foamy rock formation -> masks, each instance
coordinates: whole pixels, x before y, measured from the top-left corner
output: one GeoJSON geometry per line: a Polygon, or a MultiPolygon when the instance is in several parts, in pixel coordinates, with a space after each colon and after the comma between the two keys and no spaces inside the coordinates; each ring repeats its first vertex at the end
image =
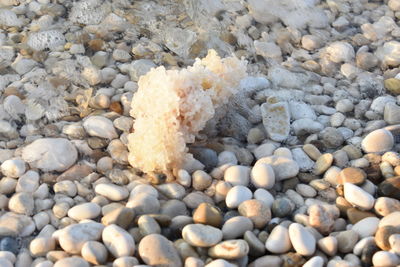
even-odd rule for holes
{"type": "Polygon", "coordinates": [[[215,109],[227,103],[230,96],[237,93],[240,81],[246,76],[246,62],[233,57],[221,59],[214,50],[210,50],[205,58],[196,60],[193,66],[179,70],[167,70],[162,66],[151,70],[145,75],[140,77],[138,84],[139,88],[133,98],[131,115],[136,119],[134,125],[134,132],[128,136],[129,164],[146,172],[156,171],[169,174],[175,169],[182,168],[185,163],[194,158],[188,152],[187,143],[193,143],[197,134],[205,127],[207,121],[214,117],[215,109]]]}

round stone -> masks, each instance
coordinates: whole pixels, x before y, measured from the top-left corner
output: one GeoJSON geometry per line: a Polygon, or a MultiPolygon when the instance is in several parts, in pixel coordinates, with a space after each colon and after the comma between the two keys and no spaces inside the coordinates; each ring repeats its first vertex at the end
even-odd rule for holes
{"type": "Polygon", "coordinates": [[[210,186],[212,182],[212,178],[210,175],[205,172],[201,170],[196,170],[192,175],[192,186],[195,190],[202,191],[209,187],[210,186]]]}
{"type": "Polygon", "coordinates": [[[271,189],[275,184],[275,176],[273,168],[269,165],[264,163],[259,163],[254,166],[251,171],[251,181],[253,185],[257,188],[262,188],[271,189]]]}
{"type": "Polygon", "coordinates": [[[84,119],[83,126],[88,134],[92,136],[108,139],[114,139],[118,137],[118,135],[111,120],[105,117],[101,116],[90,116],[85,119],[85,121],[84,119]]]}
{"type": "Polygon", "coordinates": [[[5,176],[13,178],[17,178],[23,175],[24,174],[26,169],[24,161],[18,158],[14,158],[16,159],[10,159],[3,162],[0,167],[1,171],[5,176]]]}
{"type": "Polygon", "coordinates": [[[193,217],[193,221],[198,224],[203,224],[210,225],[216,227],[217,227],[221,226],[223,218],[219,210],[214,206],[208,203],[201,203],[195,211],[194,210],[193,217]]]}
{"type": "Polygon", "coordinates": [[[289,227],[289,236],[294,249],[299,254],[305,256],[309,256],[313,254],[314,254],[316,246],[316,241],[313,235],[300,224],[298,223],[292,223],[289,227]]]}
{"type": "Polygon", "coordinates": [[[347,167],[340,172],[338,178],[338,184],[351,183],[356,185],[360,185],[364,183],[367,177],[366,173],[361,169],[353,167],[347,167]]]}
{"type": "Polygon", "coordinates": [[[374,206],[375,201],[374,197],[367,192],[361,188],[353,184],[349,183],[344,183],[344,196],[347,201],[361,209],[365,210],[369,210],[373,208],[374,206]]]}
{"type": "Polygon", "coordinates": [[[250,189],[245,186],[240,185],[236,185],[238,186],[235,186],[229,190],[225,200],[226,202],[227,207],[233,209],[233,208],[237,208],[241,203],[252,198],[252,193],[250,189]]]}
{"type": "Polygon", "coordinates": [[[246,217],[250,219],[254,224],[255,228],[261,229],[262,228],[271,220],[271,213],[270,209],[263,201],[254,199],[250,199],[243,202],[239,205],[238,210],[241,215],[246,217]]]}
{"type": "Polygon", "coordinates": [[[245,240],[238,239],[240,240],[230,240],[224,241],[208,249],[208,255],[214,258],[220,258],[230,260],[238,259],[246,256],[249,252],[249,246],[245,240]]]}
{"type": "Polygon", "coordinates": [[[378,251],[373,255],[372,262],[374,266],[397,266],[399,263],[400,265],[400,258],[394,253],[387,251],[378,251]]]}
{"type": "Polygon", "coordinates": [[[367,153],[383,153],[388,151],[392,148],[394,144],[394,140],[393,136],[391,132],[385,129],[380,129],[373,131],[363,138],[361,145],[363,150],[367,153]]]}
{"type": "Polygon", "coordinates": [[[250,174],[250,168],[245,166],[235,165],[234,166],[228,167],[225,171],[224,175],[224,179],[225,181],[230,183],[235,186],[240,185],[247,186],[249,182],[250,174]]]}
{"type": "Polygon", "coordinates": [[[183,266],[181,259],[177,251],[172,242],[163,236],[159,234],[152,234],[144,237],[140,242],[138,248],[139,254],[141,259],[147,264],[153,266],[163,266],[178,267],[183,266]]]}
{"type": "Polygon", "coordinates": [[[236,216],[227,220],[223,225],[222,229],[223,237],[225,240],[238,238],[243,236],[243,234],[247,231],[252,231],[254,226],[253,225],[252,221],[248,218],[243,216],[236,216]]]}
{"type": "Polygon", "coordinates": [[[56,245],[55,242],[54,238],[50,237],[39,236],[32,240],[29,246],[30,251],[32,256],[37,257],[44,256],[50,251],[55,250],[56,245]]]}
{"type": "Polygon", "coordinates": [[[79,221],[87,219],[93,219],[99,216],[101,212],[101,208],[98,204],[94,203],[84,203],[73,207],[68,211],[68,216],[73,219],[77,221],[79,221]]]}
{"type": "Polygon", "coordinates": [[[271,252],[273,253],[280,254],[288,252],[292,247],[291,240],[290,242],[289,232],[287,228],[277,224],[271,232],[265,244],[266,249],[271,252]]]}
{"type": "Polygon", "coordinates": [[[288,198],[282,197],[284,198],[279,198],[274,201],[271,208],[273,216],[276,217],[282,218],[287,216],[292,213],[293,209],[294,211],[295,206],[288,198]]]}
{"type": "Polygon", "coordinates": [[[133,238],[127,231],[120,227],[113,224],[105,227],[102,233],[102,239],[104,244],[114,257],[133,256],[135,249],[135,243],[133,238]]]}
{"type": "Polygon", "coordinates": [[[44,138],[36,140],[22,149],[22,159],[30,165],[31,167],[38,168],[45,172],[57,171],[60,172],[67,170],[69,168],[76,162],[78,154],[76,148],[69,140],[61,138],[44,138]]]}
{"type": "Polygon", "coordinates": [[[82,247],[81,254],[84,259],[90,263],[97,265],[104,264],[105,264],[107,260],[108,254],[106,247],[101,243],[96,241],[87,241],[82,247]]]}
{"type": "Polygon", "coordinates": [[[189,224],[184,227],[182,231],[182,236],[184,240],[193,246],[200,247],[210,247],[218,243],[222,240],[222,231],[219,229],[212,226],[199,224],[189,224]]]}
{"type": "Polygon", "coordinates": [[[95,188],[95,192],[98,194],[103,196],[113,201],[119,201],[123,200],[127,198],[129,194],[129,191],[124,187],[113,184],[98,184],[95,188]]]}

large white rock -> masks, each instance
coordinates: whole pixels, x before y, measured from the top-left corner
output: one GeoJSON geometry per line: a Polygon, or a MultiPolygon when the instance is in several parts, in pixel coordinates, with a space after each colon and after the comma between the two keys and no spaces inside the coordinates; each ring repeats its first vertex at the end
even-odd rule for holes
{"type": "Polygon", "coordinates": [[[10,159],[3,162],[0,167],[1,168],[1,172],[6,176],[13,178],[17,178],[24,174],[26,169],[25,166],[25,162],[19,158],[13,158],[15,159],[10,159]]]}
{"type": "Polygon", "coordinates": [[[329,55],[330,60],[336,63],[345,62],[350,62],[355,56],[355,52],[353,47],[349,43],[341,41],[337,41],[329,45],[326,49],[326,50],[329,55]]]}
{"type": "Polygon", "coordinates": [[[210,247],[219,243],[222,239],[222,231],[219,229],[212,226],[200,224],[188,224],[183,228],[182,232],[182,236],[184,240],[193,246],[200,247],[210,247]]]}
{"type": "Polygon", "coordinates": [[[361,188],[353,184],[349,183],[344,183],[344,196],[347,201],[353,205],[354,205],[363,210],[369,210],[373,208],[374,206],[375,200],[373,196],[361,188]]]}
{"type": "Polygon", "coordinates": [[[45,172],[56,171],[60,172],[65,170],[72,166],[76,162],[78,154],[77,150],[73,144],[69,140],[61,138],[44,138],[36,140],[30,144],[23,148],[22,154],[22,158],[24,161],[29,163],[31,167],[38,168],[45,172]]]}
{"type": "Polygon", "coordinates": [[[84,120],[83,126],[88,134],[92,136],[94,136],[109,139],[114,139],[118,137],[118,135],[111,120],[105,117],[101,116],[91,116],[84,120]]]}
{"type": "Polygon", "coordinates": [[[394,142],[394,138],[391,132],[385,129],[378,129],[368,134],[362,141],[361,145],[363,150],[367,153],[383,153],[388,151],[393,148],[394,142]]]}
{"type": "Polygon", "coordinates": [[[278,181],[286,179],[291,178],[297,175],[299,171],[299,167],[297,163],[293,160],[286,157],[278,156],[268,156],[270,157],[265,157],[258,160],[255,165],[254,167],[258,164],[263,163],[268,164],[273,168],[276,180],[278,181]]]}
{"type": "Polygon", "coordinates": [[[301,255],[305,256],[309,256],[313,254],[314,254],[316,247],[316,241],[314,237],[305,227],[298,223],[292,223],[289,227],[289,236],[292,244],[295,251],[301,255]]]}
{"type": "Polygon", "coordinates": [[[266,242],[265,246],[269,251],[273,253],[280,254],[288,252],[291,248],[292,247],[289,235],[289,233],[288,229],[280,225],[277,225],[272,231],[269,236],[266,242]]]}
{"type": "Polygon", "coordinates": [[[252,194],[251,190],[246,187],[247,186],[238,185],[233,187],[228,191],[226,198],[226,203],[227,207],[232,208],[236,208],[243,202],[252,198],[252,194]]]}
{"type": "Polygon", "coordinates": [[[379,59],[384,63],[389,66],[398,66],[400,63],[400,42],[396,41],[391,41],[387,42],[382,46],[378,48],[376,53],[379,59]]]}
{"type": "Polygon", "coordinates": [[[81,253],[81,250],[84,244],[88,241],[95,241],[100,239],[104,227],[102,224],[95,222],[84,222],[86,223],[73,224],[66,227],[53,233],[53,237],[58,241],[62,249],[68,253],[73,254],[77,254],[81,253]]]}
{"type": "Polygon", "coordinates": [[[370,236],[374,236],[376,231],[377,231],[379,223],[379,218],[373,217],[367,217],[359,221],[355,224],[353,225],[352,230],[358,233],[360,237],[360,239],[366,237],[370,236]]]}
{"type": "Polygon", "coordinates": [[[104,228],[102,235],[102,239],[105,245],[114,257],[132,256],[135,251],[135,243],[133,238],[127,231],[120,227],[114,224],[113,224],[104,228]]]}
{"type": "Polygon", "coordinates": [[[275,184],[275,176],[273,168],[269,165],[264,163],[261,163],[254,166],[251,171],[251,181],[253,185],[257,188],[262,188],[271,189],[275,184]]]}

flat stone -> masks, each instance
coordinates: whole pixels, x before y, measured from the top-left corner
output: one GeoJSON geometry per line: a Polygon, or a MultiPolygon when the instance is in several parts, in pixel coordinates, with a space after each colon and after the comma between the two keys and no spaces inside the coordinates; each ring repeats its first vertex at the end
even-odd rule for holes
{"type": "Polygon", "coordinates": [[[236,240],[230,240],[224,241],[208,249],[208,255],[214,258],[220,258],[230,260],[238,259],[246,256],[249,252],[249,246],[245,240],[238,239],[236,240]]]}
{"type": "Polygon", "coordinates": [[[250,168],[246,166],[235,165],[230,167],[229,167],[225,170],[224,175],[224,180],[230,183],[235,186],[236,185],[240,185],[247,186],[249,182],[250,178],[250,173],[251,169],[250,168]]]}
{"type": "Polygon", "coordinates": [[[210,247],[216,244],[222,240],[222,231],[219,229],[208,225],[196,224],[189,224],[184,227],[182,231],[182,236],[184,240],[193,246],[200,247],[210,247]]]}
{"type": "Polygon", "coordinates": [[[141,259],[147,264],[153,266],[178,267],[183,266],[181,259],[177,251],[172,242],[163,236],[159,234],[152,234],[144,237],[140,242],[138,248],[139,254],[141,259]]]}
{"type": "Polygon", "coordinates": [[[36,140],[22,149],[22,158],[24,161],[29,163],[31,167],[38,168],[45,172],[57,171],[61,172],[69,168],[76,162],[78,154],[75,147],[69,140],[61,138],[44,138],[36,140]]]}
{"type": "Polygon", "coordinates": [[[400,80],[396,78],[389,78],[384,81],[384,85],[387,90],[391,93],[395,95],[399,95],[400,93],[400,80]]]}
{"type": "Polygon", "coordinates": [[[288,137],[290,130],[290,111],[287,102],[276,102],[276,99],[268,98],[267,103],[261,104],[261,112],[262,116],[263,124],[269,137],[273,140],[279,142],[284,140],[288,137]]]}

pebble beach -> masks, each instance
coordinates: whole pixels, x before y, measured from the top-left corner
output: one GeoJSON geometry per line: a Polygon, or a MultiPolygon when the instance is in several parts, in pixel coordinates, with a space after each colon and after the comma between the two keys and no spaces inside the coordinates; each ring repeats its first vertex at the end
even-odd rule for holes
{"type": "Polygon", "coordinates": [[[266,267],[400,267],[400,0],[156,0],[78,0],[0,0],[0,267],[266,267]]]}

